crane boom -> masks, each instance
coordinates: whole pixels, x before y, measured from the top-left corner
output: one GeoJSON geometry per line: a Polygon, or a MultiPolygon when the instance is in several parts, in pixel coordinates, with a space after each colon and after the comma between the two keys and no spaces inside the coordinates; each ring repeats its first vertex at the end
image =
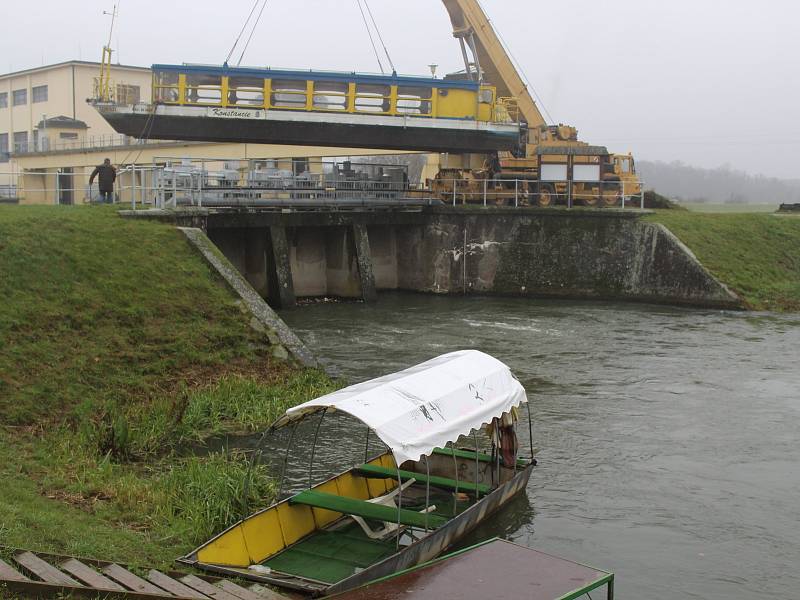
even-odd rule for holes
{"type": "Polygon", "coordinates": [[[538,128],[546,123],[534,100],[491,24],[487,16],[477,0],[442,0],[449,14],[453,28],[453,35],[459,40],[464,57],[467,74],[479,79],[484,78],[498,89],[498,95],[516,98],[522,118],[530,128],[538,128]],[[471,53],[472,61],[468,60],[471,53]]]}

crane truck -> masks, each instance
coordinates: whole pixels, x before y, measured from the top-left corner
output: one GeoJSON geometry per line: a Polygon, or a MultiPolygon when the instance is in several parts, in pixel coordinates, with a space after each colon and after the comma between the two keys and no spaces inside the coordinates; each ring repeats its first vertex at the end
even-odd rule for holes
{"type": "Polygon", "coordinates": [[[578,140],[576,127],[547,124],[533,97],[482,8],[477,0],[442,0],[449,14],[454,34],[460,45],[465,67],[463,72],[449,75],[444,78],[464,78],[492,84],[509,108],[509,116],[522,126],[523,136],[517,151],[500,151],[497,155],[475,154],[442,154],[439,158],[439,169],[435,177],[428,181],[428,186],[445,200],[456,198],[468,199],[488,196],[499,204],[511,197],[517,197],[521,181],[524,195],[532,203],[545,207],[561,203],[610,206],[622,204],[626,198],[640,194],[641,188],[632,154],[612,154],[603,146],[594,146],[578,140]],[[492,180],[487,192],[483,182],[492,180]]]}

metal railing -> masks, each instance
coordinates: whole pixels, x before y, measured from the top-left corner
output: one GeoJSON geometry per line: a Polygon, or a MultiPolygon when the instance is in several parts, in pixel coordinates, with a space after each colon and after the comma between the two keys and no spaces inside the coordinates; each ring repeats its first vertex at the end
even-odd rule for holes
{"type": "Polygon", "coordinates": [[[299,111],[429,118],[470,118],[482,121],[503,117],[503,122],[517,122],[509,113],[517,110],[514,98],[504,98],[500,105],[494,98],[486,102],[481,101],[482,94],[488,92],[494,95],[494,89],[484,85],[477,89],[460,90],[474,95],[475,101],[469,115],[463,115],[463,108],[455,108],[443,100],[449,87],[446,81],[432,79],[424,83],[360,83],[354,75],[343,74],[337,79],[314,80],[311,72],[308,80],[284,80],[276,73],[274,78],[243,77],[211,73],[195,77],[191,72],[181,73],[171,70],[153,72],[152,103],[168,105],[299,111]],[[486,115],[480,108],[482,104],[492,107],[486,115]]]}
{"type": "MultiPolygon", "coordinates": [[[[89,181],[92,169],[80,169],[74,172],[64,169],[37,169],[25,171],[0,171],[0,200],[7,202],[12,200],[29,204],[66,205],[77,205],[99,203],[101,199],[97,180],[90,186],[89,181]]],[[[117,180],[114,187],[113,202],[118,203],[129,203],[133,206],[154,205],[155,197],[151,171],[157,167],[144,168],[132,165],[117,169],[117,180]]]]}
{"type": "Polygon", "coordinates": [[[644,209],[644,185],[637,185],[635,190],[632,183],[621,181],[556,181],[540,182],[527,179],[430,179],[430,191],[444,202],[453,206],[462,205],[481,205],[485,207],[492,205],[520,207],[530,206],[549,207],[561,206],[571,208],[579,206],[617,208],[635,208],[644,209]]]}
{"type": "MultiPolygon", "coordinates": [[[[134,210],[141,207],[176,208],[180,206],[206,207],[271,206],[318,203],[326,206],[347,200],[364,204],[436,199],[453,206],[557,207],[569,209],[580,206],[603,208],[644,208],[643,185],[632,193],[630,182],[538,182],[524,179],[431,179],[428,186],[411,185],[404,179],[357,177],[348,170],[348,177],[341,177],[339,172],[305,173],[296,175],[289,171],[277,169],[253,170],[254,161],[228,161],[245,164],[243,168],[211,168],[227,161],[210,158],[208,163],[172,159],[166,164],[128,165],[118,170],[114,198],[115,202],[129,204],[134,210]]],[[[97,184],[89,185],[90,168],[72,172],[62,169],[0,172],[0,199],[46,204],[87,204],[101,200],[97,184]]]]}
{"type": "Polygon", "coordinates": [[[45,137],[16,150],[12,153],[10,157],[38,153],[75,150],[83,150],[118,147],[160,144],[176,144],[180,142],[145,139],[140,139],[121,134],[107,134],[109,135],[92,136],[75,140],[61,140],[54,142],[45,137]]]}
{"type": "Polygon", "coordinates": [[[0,184],[0,199],[5,200],[15,199],[18,198],[18,189],[16,185],[8,184],[0,184]]]}

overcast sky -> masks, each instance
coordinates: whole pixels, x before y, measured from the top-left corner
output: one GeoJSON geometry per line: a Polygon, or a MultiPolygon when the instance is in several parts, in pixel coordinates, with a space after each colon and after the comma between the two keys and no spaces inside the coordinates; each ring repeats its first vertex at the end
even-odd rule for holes
{"type": "MultiPolygon", "coordinates": [[[[581,139],[650,160],[680,160],[697,166],[714,167],[729,164],[732,168],[784,178],[800,178],[800,3],[790,0],[606,0],[483,0],[484,8],[522,66],[552,119],[577,126],[581,139]]],[[[122,63],[148,66],[154,63],[222,63],[252,6],[253,0],[120,0],[120,16],[113,42],[122,63]]],[[[269,0],[242,64],[279,67],[375,71],[379,69],[355,0],[269,0]]],[[[113,0],[30,0],[26,2],[0,0],[5,27],[0,40],[1,69],[17,70],[70,59],[97,60],[108,33],[109,19],[101,13],[112,8],[113,0]]],[[[429,63],[439,64],[439,74],[463,68],[457,42],[452,38],[448,14],[437,0],[368,0],[398,73],[427,75],[429,63]]]]}

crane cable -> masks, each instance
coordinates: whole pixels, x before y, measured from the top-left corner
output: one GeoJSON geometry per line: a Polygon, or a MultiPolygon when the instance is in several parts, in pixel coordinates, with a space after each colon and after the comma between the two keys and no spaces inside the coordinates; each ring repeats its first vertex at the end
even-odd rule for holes
{"type": "Polygon", "coordinates": [[[536,100],[551,123],[555,123],[555,121],[550,114],[540,96],[537,92],[535,88],[530,82],[521,64],[516,58],[500,32],[498,28],[494,27],[487,11],[481,4],[480,0],[477,0],[480,7],[486,16],[487,20],[497,35],[500,41],[515,67],[526,85],[532,92],[536,100]]]}
{"type": "Polygon", "coordinates": [[[372,33],[370,28],[360,0],[355,0],[361,13],[363,21],[369,37],[370,42],[381,72],[383,74],[385,74],[385,71],[381,62],[380,57],[373,38],[372,33]]]}
{"type": "Polygon", "coordinates": [[[241,38],[257,7],[260,0],[255,0],[254,4],[248,16],[243,25],[241,30],[236,38],[232,47],[223,64],[227,64],[234,52],[241,38]]]}
{"type": "Polygon", "coordinates": [[[390,56],[386,45],[382,37],[381,32],[375,20],[372,12],[370,8],[367,0],[363,0],[365,6],[369,15],[375,30],[382,46],[385,54],[393,73],[397,72],[394,64],[390,56]]]}
{"type": "Polygon", "coordinates": [[[237,68],[241,63],[244,55],[248,48],[256,28],[257,27],[266,6],[269,0],[264,0],[260,11],[254,23],[246,43],[237,63],[237,68]]]}

